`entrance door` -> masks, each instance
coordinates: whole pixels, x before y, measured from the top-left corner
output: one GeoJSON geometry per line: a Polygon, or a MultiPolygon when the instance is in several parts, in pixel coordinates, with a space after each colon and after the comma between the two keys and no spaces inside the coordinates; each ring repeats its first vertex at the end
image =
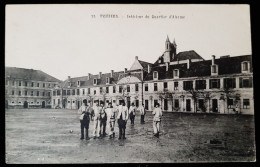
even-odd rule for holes
{"type": "Polygon", "coordinates": [[[218,104],[217,99],[212,99],[212,112],[218,112],[218,104]]]}
{"type": "Polygon", "coordinates": [[[148,100],[145,100],[145,109],[148,110],[148,100]]]}
{"type": "Polygon", "coordinates": [[[190,99],[186,99],[186,111],[190,112],[191,110],[191,100],[190,99]]]}
{"type": "Polygon", "coordinates": [[[164,99],[164,110],[168,111],[166,110],[168,110],[168,100],[166,99],[164,99]]]}
{"type": "Polygon", "coordinates": [[[24,103],[24,108],[28,108],[28,102],[26,100],[24,103]]]}
{"type": "Polygon", "coordinates": [[[42,108],[45,108],[45,101],[42,101],[42,108]]]}
{"type": "Polygon", "coordinates": [[[80,107],[80,101],[77,101],[77,106],[79,110],[80,107]]]}

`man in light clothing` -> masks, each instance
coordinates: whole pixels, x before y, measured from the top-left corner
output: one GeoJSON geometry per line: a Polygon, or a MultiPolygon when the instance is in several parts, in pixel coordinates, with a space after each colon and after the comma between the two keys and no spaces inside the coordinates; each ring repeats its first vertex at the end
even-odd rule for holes
{"type": "Polygon", "coordinates": [[[160,127],[162,114],[162,110],[159,108],[159,104],[157,103],[155,108],[152,113],[154,115],[153,122],[154,136],[158,138],[159,138],[160,127]]]}
{"type": "Polygon", "coordinates": [[[109,137],[110,139],[115,137],[114,127],[115,125],[115,113],[116,111],[113,107],[111,103],[109,103],[108,106],[109,107],[105,109],[105,111],[107,115],[107,131],[109,135],[109,137]]]}
{"type": "Polygon", "coordinates": [[[122,139],[122,135],[124,140],[125,138],[126,140],[125,136],[125,131],[128,118],[128,109],[126,105],[125,107],[125,102],[122,101],[118,107],[118,114],[117,116],[119,128],[119,138],[117,139],[122,139]]]}
{"type": "Polygon", "coordinates": [[[140,115],[141,113],[141,117],[140,121],[141,119],[140,123],[143,124],[146,122],[144,121],[145,111],[144,104],[143,104],[139,107],[140,115]]]}
{"type": "Polygon", "coordinates": [[[95,106],[93,106],[94,113],[92,118],[93,118],[94,123],[93,132],[94,139],[96,139],[96,137],[99,137],[100,121],[100,108],[97,102],[96,102],[95,106]]]}
{"type": "Polygon", "coordinates": [[[131,125],[134,125],[135,116],[136,108],[133,102],[131,107],[130,105],[129,112],[129,114],[131,122],[131,125]]]}
{"type": "Polygon", "coordinates": [[[99,131],[100,138],[105,137],[107,135],[105,131],[106,131],[107,116],[106,111],[105,113],[105,108],[101,102],[100,107],[100,133],[99,131]]]}

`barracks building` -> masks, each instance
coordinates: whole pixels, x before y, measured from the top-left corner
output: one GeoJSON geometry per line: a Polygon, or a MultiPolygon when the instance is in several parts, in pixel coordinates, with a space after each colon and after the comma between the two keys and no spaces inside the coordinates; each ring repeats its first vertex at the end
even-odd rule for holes
{"type": "Polygon", "coordinates": [[[129,69],[125,68],[124,70],[116,72],[113,70],[107,73],[93,74],[89,73],[85,76],[73,78],[69,77],[57,86],[52,88],[51,101],[52,108],[56,108],[77,109],[81,106],[83,99],[87,99],[89,103],[93,103],[98,102],[107,105],[110,101],[114,107],[123,99],[129,107],[132,102],[137,106],[144,104],[146,109],[150,111],[153,110],[155,104],[159,103],[163,111],[170,112],[216,113],[233,114],[235,110],[245,114],[254,114],[253,80],[252,63],[252,55],[235,56],[237,57],[223,56],[217,58],[213,55],[211,60],[205,60],[193,50],[181,52],[177,53],[177,46],[174,40],[172,43],[167,36],[165,44],[165,51],[154,63],[150,63],[139,60],[137,56],[129,69]]]}

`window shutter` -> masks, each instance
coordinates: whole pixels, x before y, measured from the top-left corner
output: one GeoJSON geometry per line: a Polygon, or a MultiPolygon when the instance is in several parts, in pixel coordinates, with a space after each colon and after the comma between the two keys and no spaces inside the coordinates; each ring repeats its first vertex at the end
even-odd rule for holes
{"type": "Polygon", "coordinates": [[[249,87],[252,87],[253,78],[251,77],[249,77],[249,87]]]}
{"type": "Polygon", "coordinates": [[[212,86],[212,82],[211,81],[213,80],[209,80],[209,87],[211,90],[212,86]]]}
{"type": "Polygon", "coordinates": [[[239,88],[242,88],[242,78],[240,76],[239,81],[239,88]]]}
{"type": "Polygon", "coordinates": [[[227,88],[227,78],[224,78],[223,81],[224,88],[227,88]]]}
{"type": "Polygon", "coordinates": [[[235,87],[236,89],[236,78],[231,79],[233,80],[233,84],[232,84],[234,89],[235,87]]]}
{"type": "Polygon", "coordinates": [[[219,82],[217,82],[218,84],[218,88],[220,88],[220,79],[216,80],[219,82]]]}

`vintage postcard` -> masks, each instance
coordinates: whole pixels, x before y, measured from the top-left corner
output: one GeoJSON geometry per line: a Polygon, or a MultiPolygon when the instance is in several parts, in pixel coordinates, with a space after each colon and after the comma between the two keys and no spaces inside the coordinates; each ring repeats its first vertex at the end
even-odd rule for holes
{"type": "Polygon", "coordinates": [[[250,6],[241,4],[226,5],[165,4],[161,5],[149,4],[110,4],[40,4],[16,5],[6,5],[5,58],[5,160],[6,164],[53,164],[96,163],[175,163],[220,162],[256,162],[254,110],[253,74],[251,42],[250,6]]]}

